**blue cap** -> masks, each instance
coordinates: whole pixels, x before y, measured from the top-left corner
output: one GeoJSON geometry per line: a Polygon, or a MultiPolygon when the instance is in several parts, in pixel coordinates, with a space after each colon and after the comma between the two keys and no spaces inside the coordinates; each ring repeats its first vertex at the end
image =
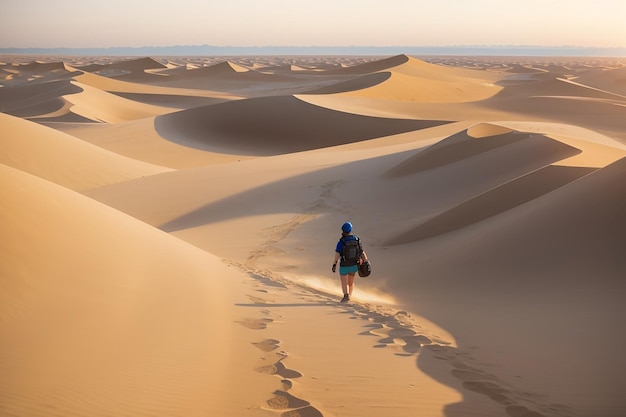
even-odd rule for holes
{"type": "Polygon", "coordinates": [[[342,226],[342,231],[345,233],[349,233],[351,232],[353,227],[351,223],[349,222],[345,222],[342,226]]]}

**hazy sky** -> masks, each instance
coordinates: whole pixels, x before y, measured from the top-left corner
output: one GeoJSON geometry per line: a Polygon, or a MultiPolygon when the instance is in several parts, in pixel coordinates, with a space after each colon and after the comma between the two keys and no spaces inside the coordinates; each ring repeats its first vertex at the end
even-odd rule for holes
{"type": "Polygon", "coordinates": [[[626,47],[626,0],[374,0],[49,0],[0,0],[0,47],[79,47],[209,45],[228,46],[439,46],[462,45],[558,45],[626,47]]]}

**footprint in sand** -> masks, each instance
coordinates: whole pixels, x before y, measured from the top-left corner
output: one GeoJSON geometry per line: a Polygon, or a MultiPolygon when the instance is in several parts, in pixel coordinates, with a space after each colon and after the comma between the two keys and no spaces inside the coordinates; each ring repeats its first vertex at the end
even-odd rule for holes
{"type": "Polygon", "coordinates": [[[265,299],[263,298],[257,297],[253,295],[248,295],[248,297],[253,303],[262,305],[269,304],[273,303],[275,301],[265,299]]]}
{"type": "Polygon", "coordinates": [[[302,374],[298,371],[286,368],[282,363],[283,362],[278,362],[275,364],[276,370],[275,374],[279,375],[284,378],[292,378],[290,379],[298,378],[302,377],[302,374]]]}
{"type": "Polygon", "coordinates": [[[252,344],[261,350],[265,352],[270,352],[278,348],[280,343],[280,341],[273,339],[266,339],[260,342],[253,342],[252,344]]]}
{"type": "Polygon", "coordinates": [[[292,395],[285,391],[280,390],[276,390],[274,393],[274,397],[267,401],[269,406],[274,409],[297,409],[305,407],[310,405],[310,403],[304,400],[298,398],[292,395]]]}
{"type": "Polygon", "coordinates": [[[273,358],[262,358],[262,363],[273,362],[269,364],[263,364],[255,368],[256,372],[269,374],[274,375],[278,375],[286,379],[293,379],[302,377],[301,373],[295,370],[287,368],[282,362],[288,355],[279,353],[273,358]]]}
{"type": "Polygon", "coordinates": [[[245,318],[236,322],[250,329],[259,330],[266,329],[268,324],[274,321],[273,319],[267,318],[259,318],[261,319],[253,318],[245,318]]]}
{"type": "Polygon", "coordinates": [[[287,410],[281,413],[281,417],[323,417],[323,414],[318,410],[312,406],[311,406],[309,402],[294,396],[283,390],[276,390],[273,397],[267,401],[268,406],[275,410],[287,410]]]}
{"type": "Polygon", "coordinates": [[[281,417],[323,417],[323,413],[311,406],[309,402],[291,395],[287,391],[291,389],[293,385],[290,379],[301,378],[302,374],[295,370],[289,369],[281,362],[289,356],[283,351],[273,352],[280,347],[280,341],[275,339],[265,339],[259,342],[254,342],[253,345],[263,351],[268,353],[268,356],[261,358],[261,365],[255,368],[255,372],[277,375],[283,378],[281,381],[282,389],[274,391],[274,396],[266,402],[272,410],[286,410],[281,413],[281,417]]]}
{"type": "Polygon", "coordinates": [[[281,417],[323,417],[323,414],[318,410],[310,406],[309,406],[296,410],[288,411],[281,414],[281,417]]]}
{"type": "Polygon", "coordinates": [[[373,347],[384,348],[391,347],[402,351],[402,353],[396,353],[396,355],[407,356],[411,356],[417,354],[423,345],[427,345],[433,342],[426,336],[416,334],[415,330],[399,325],[392,324],[391,326],[379,323],[373,323],[366,326],[371,329],[360,334],[365,335],[373,335],[379,337],[378,344],[373,347]]]}
{"type": "Polygon", "coordinates": [[[429,349],[434,353],[434,358],[442,360],[451,360],[455,359],[457,355],[455,353],[455,348],[450,346],[443,346],[436,344],[432,344],[425,346],[429,349]]]}

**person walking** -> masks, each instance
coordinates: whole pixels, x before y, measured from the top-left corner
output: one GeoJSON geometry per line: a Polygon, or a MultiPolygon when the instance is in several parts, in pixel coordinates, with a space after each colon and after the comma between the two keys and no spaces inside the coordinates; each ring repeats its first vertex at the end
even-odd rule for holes
{"type": "Polygon", "coordinates": [[[354,287],[355,274],[357,273],[359,264],[368,261],[367,255],[363,249],[360,240],[358,236],[352,233],[353,227],[350,222],[345,222],[342,226],[342,235],[336,246],[333,265],[332,266],[332,273],[336,272],[337,264],[339,260],[339,271],[343,295],[341,302],[348,302],[352,294],[354,287]]]}

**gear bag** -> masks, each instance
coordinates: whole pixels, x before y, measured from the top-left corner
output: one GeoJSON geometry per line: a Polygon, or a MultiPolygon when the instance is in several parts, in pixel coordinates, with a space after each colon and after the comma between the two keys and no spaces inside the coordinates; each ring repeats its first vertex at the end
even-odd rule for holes
{"type": "Polygon", "coordinates": [[[371,273],[371,265],[369,261],[364,261],[359,265],[358,269],[358,273],[360,277],[366,277],[370,275],[371,273]]]}

